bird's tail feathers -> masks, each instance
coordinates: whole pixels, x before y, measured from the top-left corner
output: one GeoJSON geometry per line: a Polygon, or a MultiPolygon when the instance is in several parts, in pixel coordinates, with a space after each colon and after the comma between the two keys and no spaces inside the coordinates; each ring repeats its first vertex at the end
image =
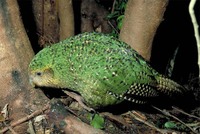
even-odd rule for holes
{"type": "Polygon", "coordinates": [[[186,90],[186,88],[174,81],[166,77],[162,76],[158,77],[157,78],[158,85],[157,89],[161,92],[170,96],[177,94],[183,94],[186,90]]]}

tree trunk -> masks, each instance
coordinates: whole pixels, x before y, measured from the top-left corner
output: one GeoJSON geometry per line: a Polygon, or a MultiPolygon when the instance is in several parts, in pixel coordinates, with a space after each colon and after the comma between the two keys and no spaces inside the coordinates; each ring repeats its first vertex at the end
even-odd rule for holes
{"type": "MultiPolygon", "coordinates": [[[[45,99],[45,97],[39,94],[40,91],[33,90],[29,84],[27,68],[28,68],[28,65],[34,54],[22,23],[19,12],[17,1],[13,0],[8,0],[4,1],[0,1],[0,63],[0,83],[1,87],[0,88],[0,107],[3,107],[5,104],[9,104],[9,119],[11,119],[11,123],[23,117],[31,112],[31,110],[35,110],[35,103],[42,104],[45,100],[40,101],[37,98],[38,94],[40,99],[45,99]]],[[[20,127],[16,127],[16,132],[20,133],[24,133],[27,129],[25,125],[20,125],[20,127]]]]}
{"type": "Polygon", "coordinates": [[[34,0],[33,2],[32,0],[33,10],[34,14],[37,28],[37,31],[39,35],[39,44],[42,46],[49,44],[53,44],[59,42],[59,40],[62,40],[66,38],[74,35],[74,17],[72,4],[72,0],[61,0],[57,1],[47,0],[34,0]]]}
{"type": "Polygon", "coordinates": [[[161,22],[162,21],[166,6],[167,6],[168,0],[129,0],[126,7],[125,16],[120,34],[120,39],[127,43],[133,48],[141,54],[145,59],[149,61],[151,56],[152,42],[157,29],[157,28],[161,22]]]}
{"type": "Polygon", "coordinates": [[[73,11],[72,0],[59,0],[58,3],[59,1],[58,6],[59,4],[58,9],[58,11],[60,23],[60,30],[59,28],[60,33],[59,36],[60,40],[63,40],[69,37],[74,35],[74,15],[73,11]]]}

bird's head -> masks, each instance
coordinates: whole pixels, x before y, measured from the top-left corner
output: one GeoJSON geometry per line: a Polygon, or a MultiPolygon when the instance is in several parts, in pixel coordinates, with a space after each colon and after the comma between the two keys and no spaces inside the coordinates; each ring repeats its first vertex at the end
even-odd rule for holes
{"type": "Polygon", "coordinates": [[[55,77],[55,72],[52,66],[52,60],[53,62],[52,56],[49,51],[49,48],[45,48],[42,50],[34,57],[29,65],[28,71],[29,73],[29,80],[31,85],[35,87],[57,87],[58,83],[55,77]]]}
{"type": "Polygon", "coordinates": [[[57,83],[54,77],[54,73],[52,69],[48,68],[46,69],[41,69],[30,71],[29,72],[29,80],[30,84],[34,87],[56,87],[57,83]]]}

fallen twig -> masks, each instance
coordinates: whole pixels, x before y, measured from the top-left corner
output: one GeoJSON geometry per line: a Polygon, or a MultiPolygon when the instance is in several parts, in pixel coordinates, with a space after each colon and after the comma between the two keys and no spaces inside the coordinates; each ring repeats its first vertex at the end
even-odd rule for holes
{"type": "Polygon", "coordinates": [[[176,107],[173,106],[171,107],[181,113],[193,118],[200,120],[200,117],[194,116],[196,115],[192,115],[188,113],[187,113],[180,109],[176,107]]]}
{"type": "Polygon", "coordinates": [[[30,115],[29,115],[14,122],[9,125],[11,126],[6,127],[0,131],[0,133],[3,133],[9,130],[10,127],[14,127],[27,121],[28,120],[29,120],[34,117],[42,113],[51,107],[50,106],[49,104],[47,105],[43,108],[43,109],[35,111],[35,112],[30,115]]]}
{"type": "Polygon", "coordinates": [[[162,110],[154,106],[152,106],[153,108],[159,111],[165,115],[170,117],[176,120],[184,125],[188,128],[194,133],[197,134],[197,132],[196,132],[189,126],[178,118],[171,114],[167,111],[166,110],[162,110]]]}
{"type": "Polygon", "coordinates": [[[100,115],[105,116],[111,120],[113,120],[127,127],[129,127],[131,126],[127,123],[126,122],[121,116],[113,115],[112,113],[104,112],[102,113],[100,113],[100,115]]]}
{"type": "Polygon", "coordinates": [[[114,27],[112,23],[108,20],[108,24],[112,27],[117,34],[119,34],[119,31],[114,27]]]}
{"type": "Polygon", "coordinates": [[[111,13],[113,13],[115,9],[116,0],[114,0],[113,3],[111,13]]]}
{"type": "Polygon", "coordinates": [[[8,128],[11,132],[13,134],[19,134],[17,133],[12,129],[13,128],[9,126],[4,122],[3,122],[6,127],[8,127],[8,128]]]}
{"type": "MultiPolygon", "coordinates": [[[[134,114],[131,112],[129,112],[132,117],[135,117],[133,118],[141,122],[150,127],[163,134],[172,133],[172,131],[170,130],[166,130],[158,128],[149,122],[138,117],[134,114]]],[[[173,132],[175,132],[174,130],[173,132]]]]}

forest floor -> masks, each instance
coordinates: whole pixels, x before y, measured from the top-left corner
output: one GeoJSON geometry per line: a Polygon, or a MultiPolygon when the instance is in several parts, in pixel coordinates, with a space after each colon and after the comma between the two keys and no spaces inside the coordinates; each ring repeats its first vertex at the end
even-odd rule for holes
{"type": "Polygon", "coordinates": [[[11,124],[12,127],[8,127],[9,121],[0,122],[0,127],[1,132],[11,131],[12,133],[16,134],[12,128],[18,126],[23,123],[28,123],[29,127],[26,133],[34,133],[38,134],[42,133],[47,134],[51,133],[55,134],[66,133],[66,131],[77,133],[85,134],[87,132],[101,134],[101,133],[116,134],[157,134],[185,134],[192,133],[196,134],[200,133],[200,107],[196,107],[192,110],[186,111],[174,106],[165,109],[154,106],[141,106],[124,103],[116,106],[98,110],[95,112],[89,112],[79,106],[77,102],[68,97],[62,100],[65,100],[60,102],[60,99],[52,99],[50,103],[42,109],[34,112],[30,115],[19,120],[11,124]],[[75,127],[69,127],[69,123],[65,124],[67,119],[75,127]],[[133,108],[138,110],[130,110],[130,107],[135,107],[133,108]],[[129,109],[123,108],[129,105],[129,109]],[[86,123],[90,127],[84,127],[86,123]],[[78,119],[80,122],[74,121],[78,119]],[[62,122],[65,120],[65,123],[62,122]],[[76,127],[79,126],[80,128],[76,127]],[[68,126],[68,128],[65,127],[68,126]]]}

